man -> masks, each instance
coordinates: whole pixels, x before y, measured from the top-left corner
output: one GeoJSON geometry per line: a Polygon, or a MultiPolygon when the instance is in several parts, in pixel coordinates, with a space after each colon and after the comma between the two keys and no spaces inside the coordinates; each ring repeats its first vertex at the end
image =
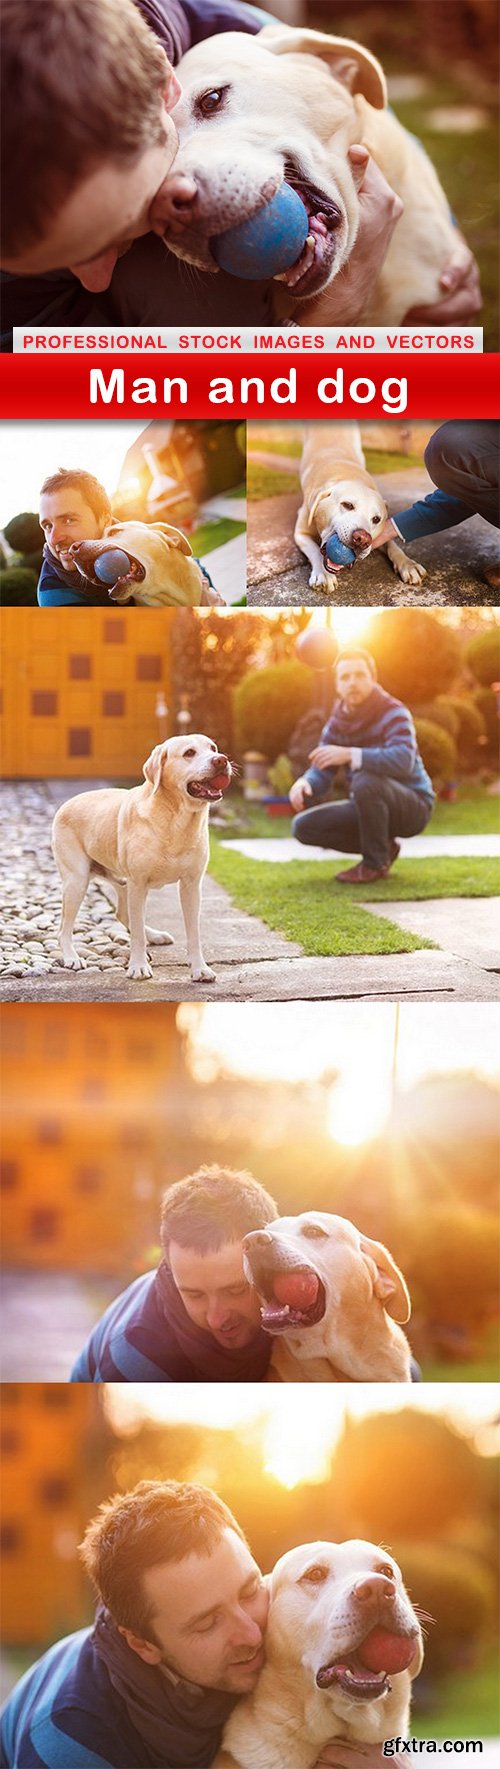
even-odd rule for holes
{"type": "MultiPolygon", "coordinates": [[[[2,1727],[2,1763],[6,1769],[110,1769],[210,1769],[221,1742],[223,1728],[239,1697],[252,1691],[264,1663],[268,1597],[262,1576],[238,1523],[222,1500],[211,1490],[194,1484],[143,1480],[132,1490],[105,1503],[88,1527],[79,1552],[99,1598],[95,1625],[57,1642],[22,1678],[5,1706],[2,1727]]],[[[339,1740],[324,1748],[315,1769],[380,1769],[381,1747],[354,1747],[339,1740]]]]}
{"type": "Polygon", "coordinates": [[[81,574],[73,563],[69,549],[72,544],[85,540],[100,539],[113,518],[110,501],[104,488],[93,475],[85,471],[60,470],[45,480],[40,493],[39,519],[45,538],[43,561],[37,592],[39,606],[63,606],[67,605],[113,607],[105,587],[100,591],[92,585],[85,591],[81,574]]]}
{"type": "MultiPolygon", "coordinates": [[[[500,527],[500,427],[498,421],[450,420],[438,427],[427,444],[424,457],[426,468],[437,489],[398,514],[397,519],[390,517],[373,545],[379,547],[396,536],[408,541],[455,526],[477,513],[493,526],[500,527]]],[[[500,584],[500,567],[485,567],[485,578],[496,587],[500,584]]]]}
{"type": "MultiPolygon", "coordinates": [[[[272,15],[238,0],[88,0],[46,0],[34,7],[31,0],[1,0],[4,93],[3,118],[2,263],[8,273],[3,290],[3,326],[32,325],[166,324],[255,323],[270,317],[269,285],[197,272],[195,277],[162,245],[166,225],[182,218],[183,203],[193,198],[193,182],[175,174],[176,133],[171,114],[181,90],[172,67],[188,47],[204,37],[235,28],[255,35],[272,15]]],[[[367,294],[380,269],[402,206],[363,147],[354,145],[350,153],[364,164],[359,235],[349,266],[326,297],[301,309],[301,323],[355,323],[364,317],[367,294]]],[[[443,297],[434,308],[407,316],[442,325],[472,318],[480,305],[477,266],[457,231],[457,249],[442,278],[443,297]]]]}
{"type": "Polygon", "coordinates": [[[133,1381],[262,1381],[266,1377],[273,1341],[261,1328],[259,1298],[244,1276],[241,1242],[245,1234],[264,1226],[279,1214],[273,1199],[251,1175],[216,1166],[202,1169],[170,1187],[163,1200],[161,1224],[162,1261],[158,1269],[136,1279],[106,1310],[72,1369],[72,1382],[133,1381]]]}
{"type": "MultiPolygon", "coordinates": [[[[117,604],[112,601],[106,588],[100,590],[89,582],[86,589],[80,572],[73,563],[70,547],[80,541],[104,538],[113,520],[111,505],[104,487],[89,473],[82,470],[60,470],[45,480],[40,493],[40,524],[45,536],[43,563],[37,590],[39,606],[95,606],[113,609],[117,604]]],[[[205,599],[211,602],[221,601],[204,563],[197,559],[206,583],[205,599]]],[[[134,598],[130,597],[127,606],[134,606],[134,598]]]]}
{"type": "Polygon", "coordinates": [[[296,813],[292,832],[300,842],[351,853],[361,852],[361,862],[337,874],[337,882],[363,886],[386,877],[399,852],[398,836],[406,837],[422,832],[430,818],[434,800],[433,787],[418,751],[413,721],[409,709],[381,688],[376,679],[376,666],[370,654],[356,646],[342,649],[336,663],[337,697],[317,748],[311,754],[312,767],[293,784],[289,797],[296,813]],[[348,770],[349,799],[312,809],[303,809],[308,800],[321,796],[332,786],[337,768],[348,770]]]}

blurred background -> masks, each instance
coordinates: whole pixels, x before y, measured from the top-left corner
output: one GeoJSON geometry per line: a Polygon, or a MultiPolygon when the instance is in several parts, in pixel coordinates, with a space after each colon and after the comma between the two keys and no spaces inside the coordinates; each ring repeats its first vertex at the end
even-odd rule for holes
{"type": "Polygon", "coordinates": [[[434,163],[453,212],[479,263],[483,295],[483,309],[476,319],[485,326],[484,349],[495,350],[498,346],[498,280],[497,249],[498,181],[497,177],[499,0],[404,0],[307,0],[266,0],[266,10],[292,25],[302,25],[359,41],[380,59],[388,78],[389,101],[401,123],[419,138],[434,163]]]}
{"type": "Polygon", "coordinates": [[[43,1384],[6,1386],[2,1398],[3,1479],[2,1570],[3,1643],[2,1678],[5,1690],[50,1641],[92,1619],[92,1601],[75,1553],[86,1524],[102,1499],[145,1478],[193,1478],[216,1488],[236,1514],[264,1571],[268,1571],[281,1553],[304,1540],[359,1537],[386,1545],[398,1558],[412,1599],[430,1613],[424,1669],[414,1686],[413,1736],[483,1739],[499,1734],[496,1664],[498,1397],[488,1384],[447,1389],[437,1385],[405,1394],[396,1387],[302,1388],[300,1412],[289,1407],[286,1388],[168,1386],[72,1388],[43,1384]]]}
{"type": "Polygon", "coordinates": [[[315,1207],[348,1217],[367,1235],[385,1242],[408,1279],[413,1313],[408,1334],[426,1382],[483,1382],[498,1374],[498,1088],[500,1068],[499,1011],[495,1005],[334,1004],[286,1004],[8,1005],[2,1017],[4,1123],[1,1171],[3,1239],[3,1380],[65,1381],[89,1331],[112,1296],[160,1261],[159,1226],[161,1195],[169,1185],[207,1161],[247,1168],[273,1193],[282,1214],[315,1207]]]}
{"type": "Polygon", "coordinates": [[[5,606],[37,606],[37,584],[42,562],[43,536],[38,520],[39,492],[44,479],[60,468],[85,470],[97,477],[109,496],[115,521],[167,522],[188,534],[195,556],[205,561],[213,582],[226,602],[234,604],[246,599],[245,499],[246,429],[241,421],[196,420],[169,420],[144,424],[126,422],[92,423],[13,423],[3,427],[5,445],[0,473],[0,602],[5,606]]]}

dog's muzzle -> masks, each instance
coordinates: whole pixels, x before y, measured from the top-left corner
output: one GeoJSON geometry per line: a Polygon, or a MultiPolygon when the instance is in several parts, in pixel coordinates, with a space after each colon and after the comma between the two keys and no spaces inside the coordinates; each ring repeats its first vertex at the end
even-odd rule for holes
{"type": "Polygon", "coordinates": [[[225,755],[217,754],[213,759],[211,769],[206,773],[187,782],[187,792],[192,799],[208,802],[219,802],[231,783],[232,773],[231,765],[225,755]]]}
{"type": "Polygon", "coordinates": [[[326,1295],[322,1280],[312,1264],[264,1229],[251,1232],[242,1241],[245,1274],[262,1299],[261,1320],[263,1328],[272,1335],[313,1326],[323,1318],[326,1307],[326,1295]]]}
{"type": "Polygon", "coordinates": [[[118,600],[124,590],[132,596],[134,585],[144,581],[146,572],[142,562],[117,540],[111,537],[105,540],[74,543],[69,549],[70,555],[82,578],[101,590],[108,588],[109,600],[118,600]],[[116,580],[112,585],[107,586],[95,573],[95,562],[101,555],[116,549],[126,553],[129,563],[129,571],[116,580]]]}

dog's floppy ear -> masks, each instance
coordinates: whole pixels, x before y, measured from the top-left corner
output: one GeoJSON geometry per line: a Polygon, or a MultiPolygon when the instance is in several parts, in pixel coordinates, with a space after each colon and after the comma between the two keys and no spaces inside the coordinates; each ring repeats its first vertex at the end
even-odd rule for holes
{"type": "Polygon", "coordinates": [[[187,556],[192,556],[192,548],[186,536],[178,529],[165,523],[158,523],[150,524],[153,531],[158,534],[167,542],[169,546],[173,546],[187,556]]]}
{"type": "Polygon", "coordinates": [[[273,54],[296,53],[306,53],[322,58],[328,65],[334,78],[347,86],[353,95],[360,93],[374,109],[384,109],[387,104],[387,87],[382,67],[375,57],[359,43],[312,30],[304,30],[271,25],[265,27],[259,34],[259,41],[273,54]]]}
{"type": "Polygon", "coordinates": [[[168,747],[163,743],[155,747],[144,764],[143,769],[143,773],[146,780],[153,785],[153,796],[155,795],[161,784],[162,775],[163,769],[168,757],[168,747]]]}
{"type": "Polygon", "coordinates": [[[363,1236],[360,1239],[360,1250],[367,1260],[375,1266],[374,1293],[381,1302],[387,1313],[398,1323],[403,1324],[409,1320],[411,1312],[410,1296],[403,1276],[387,1249],[383,1244],[363,1236]]]}

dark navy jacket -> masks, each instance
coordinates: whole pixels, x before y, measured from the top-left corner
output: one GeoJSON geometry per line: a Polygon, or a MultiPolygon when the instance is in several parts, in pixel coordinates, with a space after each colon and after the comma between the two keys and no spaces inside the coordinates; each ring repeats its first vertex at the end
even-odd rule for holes
{"type": "Polygon", "coordinates": [[[138,1278],[111,1303],[93,1330],[72,1371],[71,1382],[128,1381],[132,1382],[225,1381],[261,1381],[265,1379],[272,1351],[272,1339],[258,1327],[248,1346],[237,1352],[218,1347],[210,1332],[197,1326],[189,1317],[171,1276],[161,1267],[138,1278]]]}
{"type": "Polygon", "coordinates": [[[405,510],[394,515],[393,519],[402,537],[408,541],[455,526],[470,518],[473,513],[472,507],[442,490],[438,489],[419,500],[405,510]]]}
{"type": "Polygon", "coordinates": [[[83,590],[81,575],[75,567],[72,571],[66,570],[46,545],[42,567],[37,589],[37,598],[40,606],[62,606],[66,605],[95,606],[109,609],[115,606],[110,600],[108,589],[99,590],[94,586],[89,584],[88,591],[83,590]]]}
{"type": "MultiPolygon", "coordinates": [[[[56,1643],[22,1678],[5,1704],[1,1726],[1,1769],[148,1769],[159,1762],[132,1722],[123,1698],[118,1694],[94,1643],[94,1629],[84,1629],[56,1643]]],[[[202,1716],[203,1692],[197,1705],[197,1741],[194,1745],[189,1703],[184,1714],[177,1694],[170,1710],[167,1680],[161,1695],[166,1712],[164,1769],[209,1769],[220,1740],[214,1741],[212,1728],[206,1730],[211,1740],[208,1756],[200,1744],[200,1720],[202,1716]]]]}

